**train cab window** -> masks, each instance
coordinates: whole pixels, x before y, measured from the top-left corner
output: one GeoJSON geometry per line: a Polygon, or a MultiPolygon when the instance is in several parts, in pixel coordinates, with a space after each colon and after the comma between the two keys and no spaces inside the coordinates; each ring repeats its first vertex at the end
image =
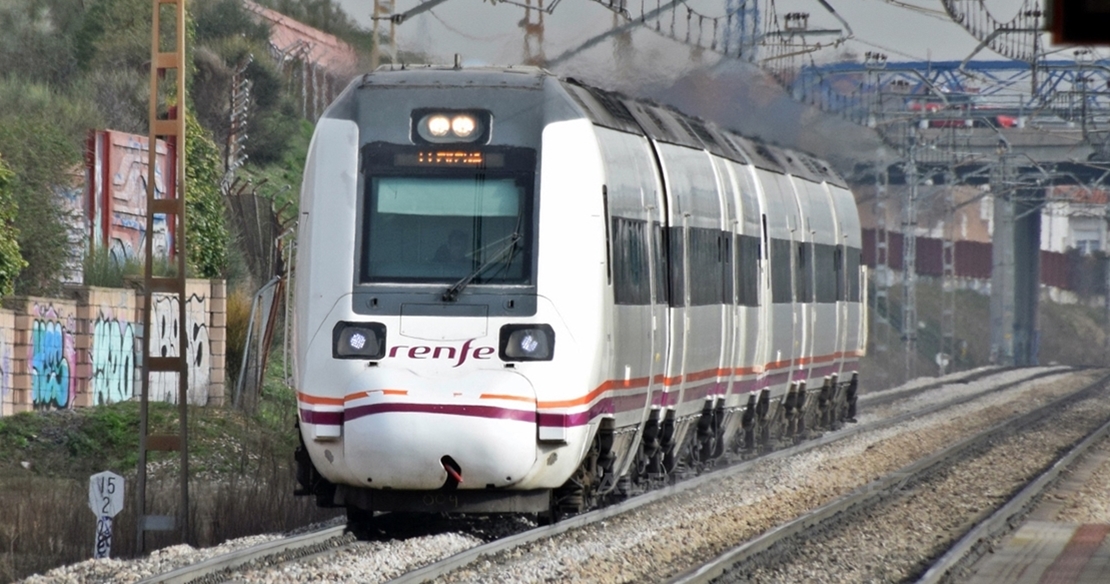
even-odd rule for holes
{"type": "Polygon", "coordinates": [[[530,278],[530,179],[489,177],[483,172],[464,172],[449,174],[402,176],[371,176],[365,208],[362,282],[455,282],[477,272],[472,283],[526,284],[530,278]]]}
{"type": "Polygon", "coordinates": [[[536,155],[533,149],[507,146],[489,147],[446,145],[400,145],[374,141],[362,147],[361,167],[365,180],[361,205],[360,261],[359,278],[363,283],[496,284],[526,285],[534,283],[534,258],[535,233],[533,207],[536,155]]]}

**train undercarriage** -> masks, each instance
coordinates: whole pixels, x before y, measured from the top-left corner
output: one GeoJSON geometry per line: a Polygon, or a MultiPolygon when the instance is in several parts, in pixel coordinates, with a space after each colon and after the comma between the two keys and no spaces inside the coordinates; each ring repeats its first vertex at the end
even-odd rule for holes
{"type": "Polygon", "coordinates": [[[746,406],[725,409],[720,400],[707,400],[700,414],[679,419],[653,411],[640,433],[637,428],[614,428],[608,420],[603,420],[584,459],[570,479],[559,488],[525,491],[460,489],[449,479],[441,489],[429,491],[379,490],[335,485],[318,473],[303,445],[296,451],[298,495],[313,495],[319,507],[346,507],[351,524],[370,522],[375,510],[420,513],[518,513],[535,515],[541,523],[549,523],[632,497],[697,475],[712,468],[727,451],[742,457],[752,457],[811,438],[822,432],[834,430],[855,419],[858,379],[854,373],[848,382],[828,377],[820,388],[808,389],[804,382],[791,384],[786,394],[773,400],[767,390],[751,395],[746,406]],[[615,469],[624,448],[635,447],[630,470],[618,477],[615,469]]]}

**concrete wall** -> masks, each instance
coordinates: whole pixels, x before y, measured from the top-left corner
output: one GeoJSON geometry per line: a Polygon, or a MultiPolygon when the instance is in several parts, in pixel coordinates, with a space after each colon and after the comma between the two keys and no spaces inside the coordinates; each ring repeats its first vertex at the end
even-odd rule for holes
{"type": "MultiPolygon", "coordinates": [[[[142,323],[142,296],[133,290],[75,286],[67,290],[68,299],[17,297],[4,300],[5,310],[0,310],[0,416],[35,409],[62,409],[109,404],[138,398],[141,388],[143,328],[142,323]]],[[[185,323],[188,343],[185,349],[190,364],[188,402],[195,405],[222,405],[225,397],[226,284],[221,280],[188,280],[185,323]]],[[[155,294],[150,354],[170,356],[177,355],[179,316],[176,297],[155,294]]],[[[152,401],[177,401],[177,373],[153,373],[149,390],[152,401]]]]}

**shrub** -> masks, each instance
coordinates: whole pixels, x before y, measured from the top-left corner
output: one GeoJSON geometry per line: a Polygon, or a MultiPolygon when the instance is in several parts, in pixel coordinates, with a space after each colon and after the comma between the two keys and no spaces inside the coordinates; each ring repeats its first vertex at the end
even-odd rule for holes
{"type": "Polygon", "coordinates": [[[186,242],[188,263],[201,278],[224,277],[227,268],[228,258],[229,233],[225,222],[224,203],[220,189],[222,168],[217,147],[194,116],[190,114],[187,118],[186,165],[186,242]]]}
{"type": "Polygon", "coordinates": [[[10,295],[13,291],[15,280],[21,270],[27,265],[25,260],[21,256],[18,242],[19,230],[14,224],[17,213],[17,209],[13,191],[14,174],[0,156],[0,296],[10,295]]]}

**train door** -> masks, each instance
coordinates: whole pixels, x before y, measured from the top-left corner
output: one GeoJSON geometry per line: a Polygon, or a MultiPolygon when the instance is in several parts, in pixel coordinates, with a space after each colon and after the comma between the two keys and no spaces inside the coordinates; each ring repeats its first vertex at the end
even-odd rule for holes
{"type": "Polygon", "coordinates": [[[811,223],[809,199],[799,179],[792,177],[782,177],[787,209],[793,208],[793,213],[791,231],[793,239],[794,269],[794,291],[795,341],[796,351],[792,368],[791,381],[803,381],[808,379],[813,357],[813,334],[812,330],[815,316],[813,306],[813,228],[811,223]]]}
{"type": "Polygon", "coordinates": [[[734,181],[739,209],[735,228],[734,281],[736,318],[734,328],[737,332],[735,358],[733,362],[733,371],[736,380],[732,393],[738,396],[737,405],[747,404],[747,394],[758,389],[758,378],[763,366],[767,361],[764,354],[764,335],[760,334],[770,314],[764,315],[760,300],[764,296],[765,262],[762,257],[764,248],[763,215],[752,166],[729,162],[730,171],[734,181]]]}
{"type": "Polygon", "coordinates": [[[767,252],[770,274],[770,322],[763,333],[769,337],[765,382],[774,397],[785,394],[794,362],[800,352],[800,329],[794,303],[794,281],[796,253],[794,247],[795,232],[798,228],[797,210],[792,191],[781,175],[762,169],[757,169],[756,173],[764,196],[763,206],[764,210],[767,252]]]}
{"type": "Polygon", "coordinates": [[[615,463],[616,476],[622,475],[631,463],[650,412],[653,383],[662,366],[659,356],[664,339],[658,327],[658,307],[655,296],[658,257],[656,232],[660,217],[659,204],[661,186],[649,144],[644,137],[597,127],[596,132],[606,171],[605,195],[609,222],[610,269],[613,287],[613,306],[610,332],[613,347],[609,373],[606,383],[610,397],[614,422],[614,449],[620,457],[615,463]]]}
{"type": "Polygon", "coordinates": [[[733,394],[739,389],[736,374],[741,358],[740,353],[743,339],[740,324],[742,320],[740,306],[737,300],[736,275],[739,247],[739,234],[742,229],[739,217],[741,207],[739,183],[734,171],[732,161],[721,159],[714,159],[721,185],[723,217],[719,244],[725,257],[722,276],[723,280],[722,315],[722,347],[719,374],[720,394],[727,396],[733,394]]]}
{"type": "Polygon", "coordinates": [[[811,275],[812,281],[810,311],[810,342],[811,366],[809,370],[808,384],[810,388],[819,387],[823,382],[823,378],[836,372],[838,328],[837,323],[836,260],[837,232],[831,196],[821,183],[795,178],[795,182],[805,204],[810,243],[807,249],[811,252],[811,275]]]}

